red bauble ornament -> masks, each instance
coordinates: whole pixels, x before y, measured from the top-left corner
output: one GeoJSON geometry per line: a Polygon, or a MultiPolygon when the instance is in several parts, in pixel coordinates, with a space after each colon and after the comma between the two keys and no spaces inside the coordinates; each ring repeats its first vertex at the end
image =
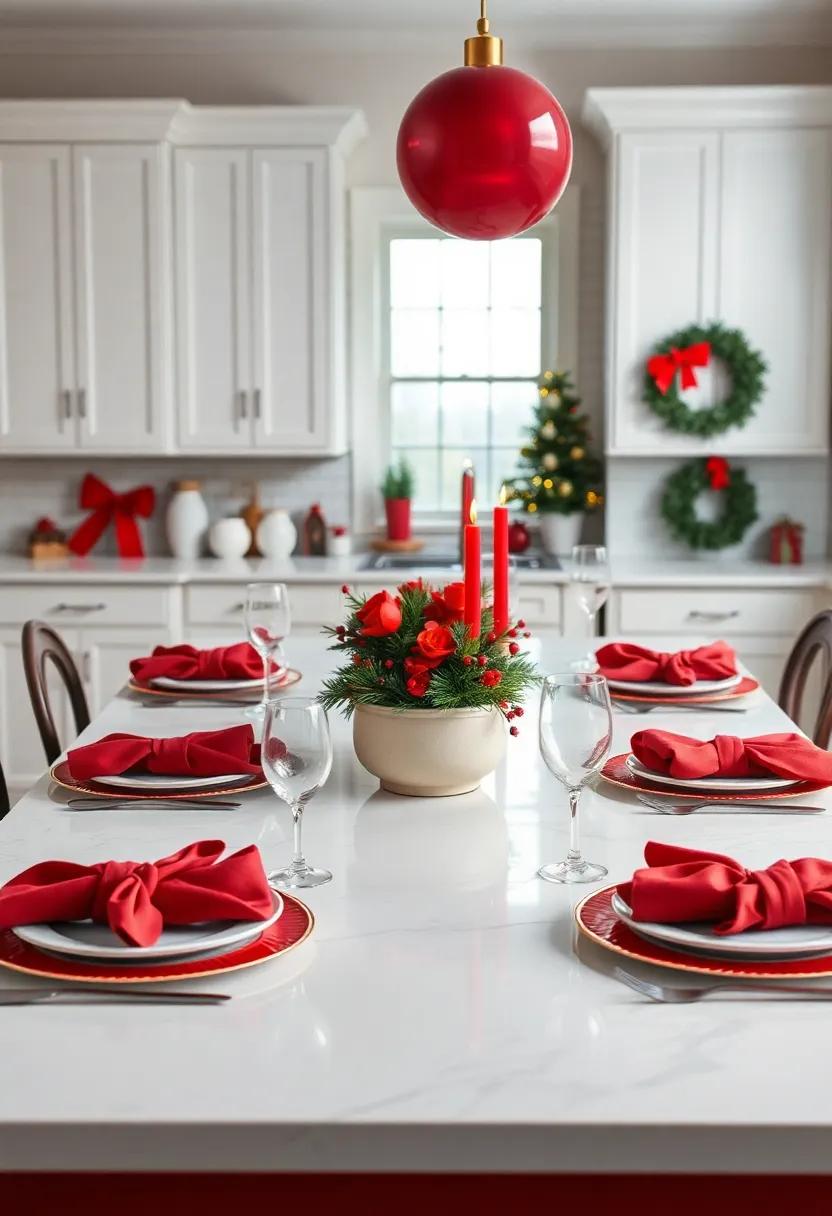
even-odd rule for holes
{"type": "Polygon", "coordinates": [[[510,553],[524,553],[528,548],[531,541],[531,537],[528,529],[525,524],[520,521],[513,521],[509,528],[509,538],[508,545],[510,553]]]}
{"type": "Polygon", "coordinates": [[[572,137],[566,116],[552,93],[534,77],[502,65],[502,40],[488,34],[488,21],[480,18],[477,36],[466,41],[465,66],[448,71],[429,83],[409,105],[399,129],[396,161],[403,188],[418,211],[441,230],[462,238],[492,240],[514,236],[541,220],[554,206],[568,182],[572,160],[572,137]]]}

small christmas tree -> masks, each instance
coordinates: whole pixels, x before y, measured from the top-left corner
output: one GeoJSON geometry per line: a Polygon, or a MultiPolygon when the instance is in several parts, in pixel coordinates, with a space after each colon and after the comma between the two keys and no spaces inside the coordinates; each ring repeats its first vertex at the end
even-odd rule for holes
{"type": "Polygon", "coordinates": [[[522,474],[507,483],[509,498],[521,501],[526,513],[551,512],[566,515],[595,509],[603,504],[601,461],[587,450],[590,437],[587,418],[579,412],[580,402],[568,373],[546,371],[539,384],[539,401],[534,410],[534,424],[528,428],[529,441],[520,451],[522,474]]]}

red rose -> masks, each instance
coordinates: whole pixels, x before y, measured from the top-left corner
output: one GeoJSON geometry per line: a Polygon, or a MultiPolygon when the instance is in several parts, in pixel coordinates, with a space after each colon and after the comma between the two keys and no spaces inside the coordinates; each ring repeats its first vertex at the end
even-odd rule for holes
{"type": "Polygon", "coordinates": [[[422,657],[417,656],[405,658],[403,666],[408,676],[420,675],[431,671],[436,664],[431,663],[422,657]]]}
{"type": "Polygon", "coordinates": [[[355,614],[362,624],[361,633],[367,637],[381,637],[396,632],[400,626],[402,618],[399,599],[390,595],[385,589],[373,595],[355,614]]]}
{"type": "Polygon", "coordinates": [[[446,586],[442,592],[431,591],[431,602],[425,609],[425,619],[436,621],[443,625],[462,621],[464,616],[465,591],[463,582],[455,582],[446,586]]]}
{"type": "Polygon", "coordinates": [[[401,584],[398,589],[401,591],[410,590],[422,590],[424,587],[423,581],[421,577],[416,579],[407,581],[401,584]]]}
{"type": "Polygon", "coordinates": [[[484,671],[481,677],[481,683],[487,687],[493,687],[497,685],[501,682],[502,676],[501,672],[495,668],[484,671]]]}
{"type": "Polygon", "coordinates": [[[407,689],[410,694],[415,697],[421,697],[426,694],[431,678],[431,670],[425,670],[421,672],[411,675],[406,684],[407,689]]]}
{"type": "Polygon", "coordinates": [[[434,621],[428,621],[423,629],[418,635],[416,641],[416,647],[419,653],[427,662],[429,666],[436,667],[456,651],[456,646],[453,636],[450,630],[434,621]]]}

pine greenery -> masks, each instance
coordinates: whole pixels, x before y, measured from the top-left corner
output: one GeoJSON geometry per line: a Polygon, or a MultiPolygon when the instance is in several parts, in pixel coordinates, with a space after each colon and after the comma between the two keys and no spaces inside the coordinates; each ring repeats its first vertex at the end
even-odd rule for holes
{"type": "Polygon", "coordinates": [[[402,456],[397,465],[388,466],[381,488],[382,494],[385,500],[408,499],[413,498],[415,480],[412,468],[408,461],[402,456]]]}
{"type": "Polygon", "coordinates": [[[549,512],[566,515],[596,509],[603,504],[602,483],[602,463],[589,450],[590,437],[588,419],[578,411],[581,403],[568,373],[546,371],[539,384],[539,401],[534,410],[534,423],[528,429],[529,440],[520,453],[523,473],[507,483],[510,499],[520,500],[526,513],[549,512]]]}

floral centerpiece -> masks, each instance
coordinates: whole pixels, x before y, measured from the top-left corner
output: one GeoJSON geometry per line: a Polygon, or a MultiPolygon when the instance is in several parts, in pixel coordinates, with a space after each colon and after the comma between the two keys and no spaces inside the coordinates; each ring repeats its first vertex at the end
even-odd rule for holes
{"type": "Polygon", "coordinates": [[[345,663],[324,683],[321,699],[326,708],[340,707],[347,716],[355,715],[354,738],[358,759],[380,779],[384,788],[401,793],[428,795],[468,792],[499,763],[505,744],[506,724],[511,735],[517,735],[524,695],[538,680],[534,666],[520,651],[519,636],[530,636],[521,619],[499,634],[494,630],[492,605],[483,604],[479,631],[473,632],[465,618],[465,587],[460,581],[437,590],[420,579],[402,584],[395,593],[382,590],[369,598],[354,594],[345,586],[348,614],[346,622],[326,631],[332,639],[331,649],[344,655],[345,663]]]}

